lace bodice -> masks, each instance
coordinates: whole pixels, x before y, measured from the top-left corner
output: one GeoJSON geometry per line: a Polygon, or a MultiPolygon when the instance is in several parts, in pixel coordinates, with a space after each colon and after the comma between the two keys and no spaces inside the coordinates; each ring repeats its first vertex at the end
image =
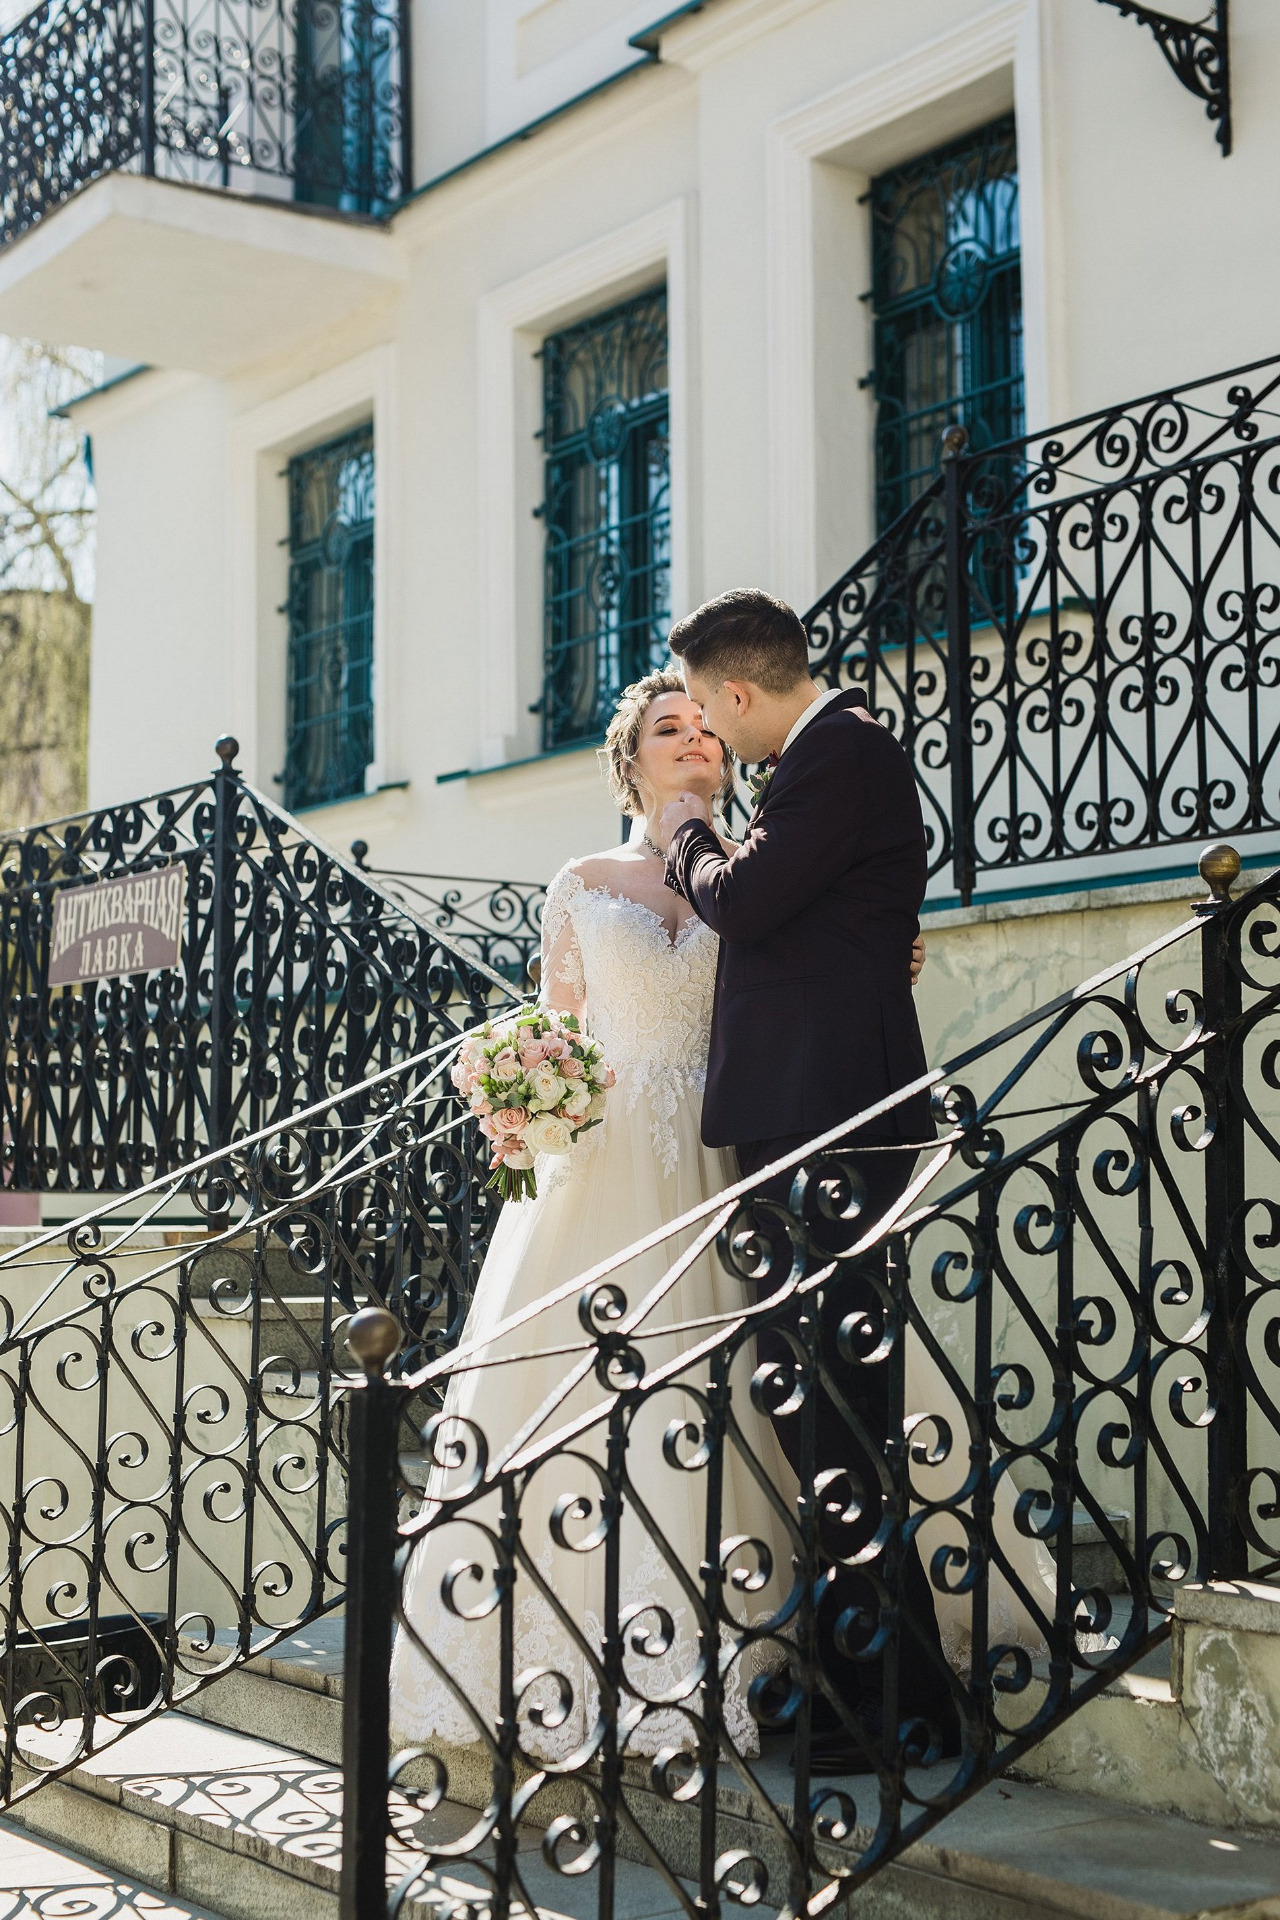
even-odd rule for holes
{"type": "Polygon", "coordinates": [[[704,1091],[717,955],[717,938],[695,917],[682,925],[673,941],[658,913],[642,903],[599,887],[587,887],[579,874],[565,866],[550,884],[542,918],[542,997],[547,1004],[575,1009],[618,1076],[618,1087],[605,1110],[619,1105],[630,1115],[643,1094],[652,1108],[654,1148],[667,1172],[673,1171],[676,1146],[671,1122],[679,1100],[704,1091]]]}

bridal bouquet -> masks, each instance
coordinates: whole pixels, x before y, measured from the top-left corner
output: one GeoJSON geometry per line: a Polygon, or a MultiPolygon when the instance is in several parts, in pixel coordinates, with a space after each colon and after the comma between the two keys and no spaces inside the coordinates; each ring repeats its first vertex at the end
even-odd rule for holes
{"type": "Polygon", "coordinates": [[[454,1087],[465,1097],[493,1151],[491,1186],[506,1200],[537,1197],[534,1160],[536,1153],[568,1154],[578,1136],[602,1120],[605,1091],[614,1084],[614,1072],[602,1059],[600,1046],[581,1033],[575,1016],[534,1008],[475,1030],[461,1045],[450,1072],[454,1087]]]}

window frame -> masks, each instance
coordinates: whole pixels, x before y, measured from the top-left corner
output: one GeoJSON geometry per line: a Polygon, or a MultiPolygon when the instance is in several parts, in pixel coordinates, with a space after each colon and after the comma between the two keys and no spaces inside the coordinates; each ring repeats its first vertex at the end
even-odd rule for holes
{"type": "Polygon", "coordinates": [[[543,656],[539,700],[541,749],[544,754],[599,743],[622,687],[659,664],[672,616],[673,477],[670,291],[666,278],[546,335],[537,354],[542,372],[542,501],[534,511],[543,524],[543,656]],[[594,491],[597,513],[591,525],[574,516],[594,491]],[[638,391],[628,394],[626,373],[640,376],[638,391]],[[575,619],[586,606],[595,616],[589,623],[575,619]],[[661,386],[649,382],[659,370],[665,377],[661,386]],[[558,691],[568,682],[568,699],[558,691]]]}
{"type": "Polygon", "coordinates": [[[876,534],[881,535],[935,477],[942,433],[957,420],[968,428],[974,447],[1004,443],[1024,431],[1026,413],[1019,163],[1015,114],[1009,112],[874,176],[869,187],[872,277],[869,301],[872,315],[876,534]],[[913,240],[907,224],[914,208],[924,205],[926,218],[918,234],[937,251],[905,287],[895,287],[913,240]],[[943,216],[931,231],[927,217],[941,198],[943,216]],[[910,393],[912,373],[925,376],[920,393],[910,393]]]}
{"type": "Polygon", "coordinates": [[[284,803],[291,812],[339,803],[367,794],[370,768],[376,763],[377,515],[378,472],[376,422],[369,418],[298,450],[289,457],[284,472],[287,508],[286,644],[284,803]],[[343,463],[367,456],[366,513],[353,524],[336,559],[326,556],[341,498],[309,539],[298,537],[306,509],[306,474],[326,463],[333,469],[336,489],[341,489],[343,463]],[[326,631],[345,649],[348,627],[356,630],[355,656],[342,660],[343,699],[331,709],[309,712],[300,720],[298,710],[299,689],[320,682],[328,667],[310,665],[300,681],[297,668],[304,652],[319,653],[326,631]],[[306,777],[306,747],[318,729],[334,728],[347,755],[324,763],[332,774],[306,777]],[[316,625],[309,611],[317,578],[326,574],[341,581],[338,617],[316,625]],[[365,600],[353,613],[346,606],[352,591],[365,600]],[[345,697],[354,684],[355,700],[345,697]]]}

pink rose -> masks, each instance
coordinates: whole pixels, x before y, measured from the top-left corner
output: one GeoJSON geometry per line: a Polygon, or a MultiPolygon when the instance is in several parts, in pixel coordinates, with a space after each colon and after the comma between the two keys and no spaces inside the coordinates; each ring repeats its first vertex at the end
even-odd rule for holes
{"type": "Polygon", "coordinates": [[[584,1070],[582,1062],[571,1055],[566,1055],[562,1060],[559,1070],[563,1078],[571,1081],[580,1080],[583,1076],[584,1070]]]}
{"type": "Polygon", "coordinates": [[[548,1058],[548,1049],[551,1043],[534,1037],[522,1040],[519,1050],[519,1059],[521,1067],[527,1072],[548,1058]]]}
{"type": "Polygon", "coordinates": [[[479,1122],[479,1131],[496,1146],[500,1136],[491,1114],[481,1118],[479,1122]]]}
{"type": "Polygon", "coordinates": [[[512,1082],[521,1076],[521,1063],[515,1050],[508,1046],[498,1053],[492,1063],[491,1072],[494,1077],[512,1082]]]}
{"type": "Polygon", "coordinates": [[[508,1136],[522,1134],[529,1118],[525,1109],[518,1107],[504,1107],[493,1113],[493,1122],[500,1136],[508,1136]]]}
{"type": "Polygon", "coordinates": [[[563,1061],[571,1057],[572,1050],[570,1041],[562,1036],[553,1036],[544,1041],[545,1053],[545,1058],[559,1061],[563,1061]]]}
{"type": "Polygon", "coordinates": [[[482,1089],[476,1088],[471,1092],[469,1104],[472,1112],[478,1115],[490,1115],[493,1110],[490,1102],[482,1089]]]}
{"type": "Polygon", "coordinates": [[[468,1091],[472,1076],[472,1072],[468,1065],[460,1059],[454,1062],[450,1072],[452,1083],[456,1090],[464,1093],[468,1091]]]}

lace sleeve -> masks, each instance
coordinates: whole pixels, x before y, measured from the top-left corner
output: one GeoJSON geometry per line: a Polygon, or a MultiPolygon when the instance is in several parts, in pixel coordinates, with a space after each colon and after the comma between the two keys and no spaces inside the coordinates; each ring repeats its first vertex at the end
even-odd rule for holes
{"type": "Polygon", "coordinates": [[[580,1013],[585,997],[585,980],[581,953],[571,914],[571,901],[582,888],[582,880],[568,866],[561,869],[549,885],[541,921],[541,957],[540,998],[543,1005],[564,1012],[580,1013]]]}

